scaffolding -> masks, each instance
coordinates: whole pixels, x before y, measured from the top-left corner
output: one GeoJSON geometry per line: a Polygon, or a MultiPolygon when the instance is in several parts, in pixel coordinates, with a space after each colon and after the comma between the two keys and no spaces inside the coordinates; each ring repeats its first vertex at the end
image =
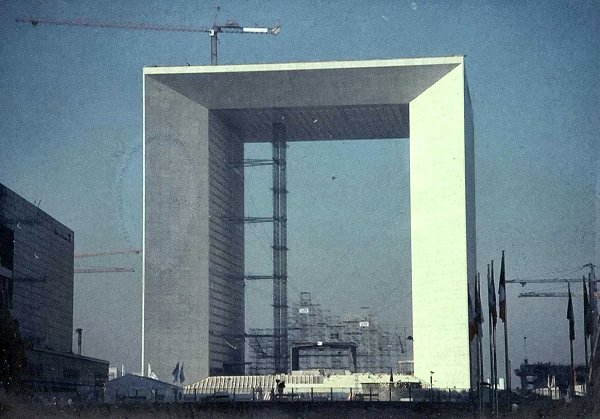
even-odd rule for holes
{"type": "MultiPolygon", "coordinates": [[[[272,125],[272,159],[246,159],[241,164],[231,163],[238,166],[245,167],[272,165],[273,214],[271,218],[265,217],[244,217],[243,223],[252,223],[273,222],[272,260],[273,266],[273,275],[247,275],[243,278],[247,280],[273,279],[273,328],[269,333],[263,330],[256,332],[263,338],[269,338],[269,347],[272,353],[267,357],[263,355],[263,359],[269,358],[272,362],[272,372],[285,374],[288,370],[288,315],[287,292],[287,192],[287,165],[286,152],[287,146],[285,125],[279,121],[272,125]]],[[[260,345],[254,349],[262,353],[260,345]]],[[[254,345],[251,340],[249,345],[254,345]]]]}
{"type": "MultiPolygon", "coordinates": [[[[326,370],[357,370],[353,372],[388,373],[392,370],[399,372],[402,365],[412,360],[410,348],[405,348],[405,340],[408,335],[408,328],[393,327],[379,322],[376,316],[371,312],[355,313],[344,316],[335,315],[329,310],[312,301],[311,294],[303,291],[298,300],[290,305],[288,334],[289,332],[289,347],[313,342],[324,342],[323,346],[308,350],[302,350],[299,361],[300,369],[307,370],[315,369],[326,370]],[[356,344],[356,366],[353,362],[351,351],[327,347],[326,343],[352,342],[356,344]]],[[[275,356],[276,340],[276,333],[269,329],[251,329],[246,336],[248,341],[248,358],[251,374],[272,374],[275,356]]]]}
{"type": "Polygon", "coordinates": [[[273,184],[273,306],[274,348],[274,365],[275,373],[286,373],[288,369],[288,317],[287,294],[287,226],[286,151],[287,146],[285,127],[282,123],[274,123],[273,128],[272,146],[273,160],[272,178],[273,184]]]}

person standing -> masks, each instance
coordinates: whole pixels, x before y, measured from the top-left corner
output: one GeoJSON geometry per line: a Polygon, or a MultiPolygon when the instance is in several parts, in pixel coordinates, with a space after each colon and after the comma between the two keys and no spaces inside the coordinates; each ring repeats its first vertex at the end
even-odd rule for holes
{"type": "Polygon", "coordinates": [[[276,380],[277,390],[277,395],[278,399],[282,399],[285,386],[285,384],[283,380],[276,380]]]}

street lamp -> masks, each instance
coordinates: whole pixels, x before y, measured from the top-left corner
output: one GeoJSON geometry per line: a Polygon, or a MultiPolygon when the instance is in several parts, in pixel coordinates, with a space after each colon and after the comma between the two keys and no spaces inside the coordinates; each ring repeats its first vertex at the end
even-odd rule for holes
{"type": "Polygon", "coordinates": [[[79,355],[81,355],[82,343],[82,328],[77,328],[76,330],[77,336],[78,354],[79,355]]]}
{"type": "Polygon", "coordinates": [[[430,371],[430,402],[433,401],[433,387],[432,382],[433,384],[432,376],[433,378],[434,371],[430,371]]]}

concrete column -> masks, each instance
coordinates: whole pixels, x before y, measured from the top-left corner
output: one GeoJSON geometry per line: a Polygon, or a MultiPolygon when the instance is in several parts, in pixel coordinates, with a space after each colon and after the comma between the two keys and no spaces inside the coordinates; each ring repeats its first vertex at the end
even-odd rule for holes
{"type": "Polygon", "coordinates": [[[434,386],[447,387],[470,388],[472,376],[468,330],[468,285],[475,273],[475,221],[473,143],[471,116],[465,110],[468,106],[468,92],[465,88],[464,69],[462,63],[410,102],[410,170],[411,238],[414,357],[415,376],[427,380],[433,370],[434,386]]]}
{"type": "Polygon", "coordinates": [[[144,76],[144,89],[144,233],[142,352],[142,371],[147,371],[148,362],[160,379],[168,382],[172,380],[171,372],[178,361],[184,361],[186,381],[191,382],[209,375],[209,233],[209,110],[157,81],[150,76],[144,76]]]}

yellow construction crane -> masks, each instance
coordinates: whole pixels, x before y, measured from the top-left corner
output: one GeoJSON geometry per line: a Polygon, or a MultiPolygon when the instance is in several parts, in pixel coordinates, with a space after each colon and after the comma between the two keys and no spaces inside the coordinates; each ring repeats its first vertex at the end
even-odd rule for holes
{"type": "Polygon", "coordinates": [[[34,26],[42,24],[61,26],[71,26],[101,28],[135,30],[173,32],[208,33],[211,40],[211,65],[217,65],[217,42],[219,33],[226,33],[276,35],[280,33],[281,28],[278,24],[272,27],[262,27],[242,26],[233,20],[227,20],[222,24],[215,23],[209,27],[170,26],[141,23],[120,23],[79,19],[72,20],[66,19],[48,19],[33,17],[18,17],[15,22],[24,23],[28,23],[34,26]]]}

